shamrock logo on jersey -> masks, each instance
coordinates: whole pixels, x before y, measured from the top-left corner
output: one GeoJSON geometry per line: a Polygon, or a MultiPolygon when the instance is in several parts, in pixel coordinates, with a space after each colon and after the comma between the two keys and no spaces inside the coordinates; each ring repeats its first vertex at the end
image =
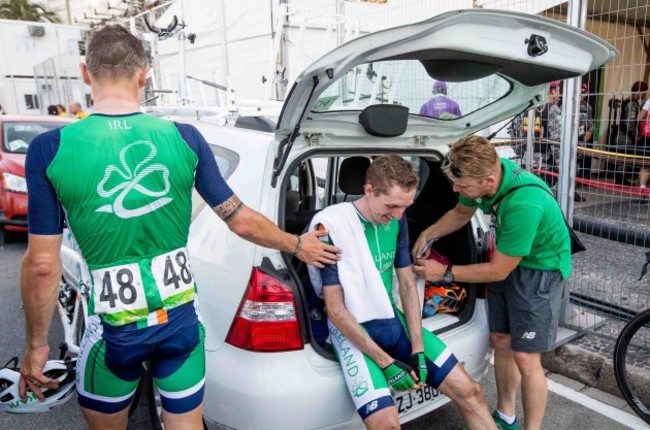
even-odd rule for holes
{"type": "Polygon", "coordinates": [[[97,193],[104,198],[110,198],[117,194],[112,204],[108,204],[100,207],[95,211],[112,213],[123,219],[141,216],[154,211],[171,202],[172,198],[164,196],[170,191],[169,168],[159,163],[149,163],[156,155],[157,149],[153,143],[143,140],[138,140],[124,147],[119,153],[120,167],[113,165],[107,166],[103,177],[98,184],[97,193]],[[137,207],[125,207],[125,200],[128,206],[133,205],[137,207]],[[162,186],[163,190],[155,190],[162,186]],[[152,201],[148,198],[158,198],[152,201]]]}

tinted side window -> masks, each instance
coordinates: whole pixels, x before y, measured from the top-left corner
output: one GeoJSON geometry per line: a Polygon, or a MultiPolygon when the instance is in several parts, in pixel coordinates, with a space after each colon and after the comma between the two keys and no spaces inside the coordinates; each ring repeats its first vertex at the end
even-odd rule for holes
{"type": "MultiPolygon", "coordinates": [[[[209,144],[211,150],[214,155],[217,164],[220,172],[226,182],[236,169],[239,163],[240,157],[238,153],[220,146],[213,144],[209,144]]],[[[206,203],[194,188],[192,195],[192,213],[191,218],[193,221],[200,211],[204,208],[206,203]]]]}
{"type": "Polygon", "coordinates": [[[239,162],[240,157],[238,153],[220,146],[213,144],[209,145],[213,153],[222,176],[226,181],[230,177],[235,170],[239,162]]]}

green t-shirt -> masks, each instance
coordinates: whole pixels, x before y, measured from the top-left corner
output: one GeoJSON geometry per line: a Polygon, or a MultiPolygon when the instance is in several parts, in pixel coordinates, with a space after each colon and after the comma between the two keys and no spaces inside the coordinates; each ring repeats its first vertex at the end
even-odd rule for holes
{"type": "Polygon", "coordinates": [[[495,201],[513,187],[533,183],[542,185],[544,189],[536,187],[525,187],[512,192],[501,200],[496,211],[496,238],[497,250],[505,255],[523,257],[520,263],[521,267],[547,271],[559,271],[564,279],[569,276],[571,269],[570,239],[563,215],[549,188],[541,179],[529,172],[521,170],[513,161],[501,159],[503,177],[498,190],[494,196],[475,199],[459,198],[460,203],[469,207],[478,207],[486,213],[490,212],[495,201]]]}

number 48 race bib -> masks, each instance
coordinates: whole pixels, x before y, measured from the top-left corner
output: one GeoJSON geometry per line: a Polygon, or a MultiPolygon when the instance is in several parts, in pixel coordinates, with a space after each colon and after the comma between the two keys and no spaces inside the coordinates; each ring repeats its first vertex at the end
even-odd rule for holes
{"type": "MultiPolygon", "coordinates": [[[[94,308],[95,314],[116,314],[124,312],[132,312],[148,308],[145,291],[145,284],[138,263],[132,263],[92,271],[94,308]]],[[[194,281],[189,264],[188,254],[185,248],[181,248],[155,257],[151,259],[151,272],[153,279],[149,278],[149,287],[157,290],[163,303],[170,297],[178,295],[194,288],[194,281]]]]}

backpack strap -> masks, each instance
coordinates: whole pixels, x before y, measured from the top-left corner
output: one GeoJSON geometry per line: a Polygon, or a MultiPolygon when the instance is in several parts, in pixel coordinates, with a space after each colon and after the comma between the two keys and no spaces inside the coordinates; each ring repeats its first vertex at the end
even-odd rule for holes
{"type": "Polygon", "coordinates": [[[492,204],[490,212],[495,215],[499,204],[503,198],[515,191],[522,188],[527,187],[534,187],[542,189],[549,194],[554,197],[552,193],[548,191],[545,187],[539,184],[531,183],[529,184],[525,184],[516,186],[511,188],[502,195],[492,204]]]}

